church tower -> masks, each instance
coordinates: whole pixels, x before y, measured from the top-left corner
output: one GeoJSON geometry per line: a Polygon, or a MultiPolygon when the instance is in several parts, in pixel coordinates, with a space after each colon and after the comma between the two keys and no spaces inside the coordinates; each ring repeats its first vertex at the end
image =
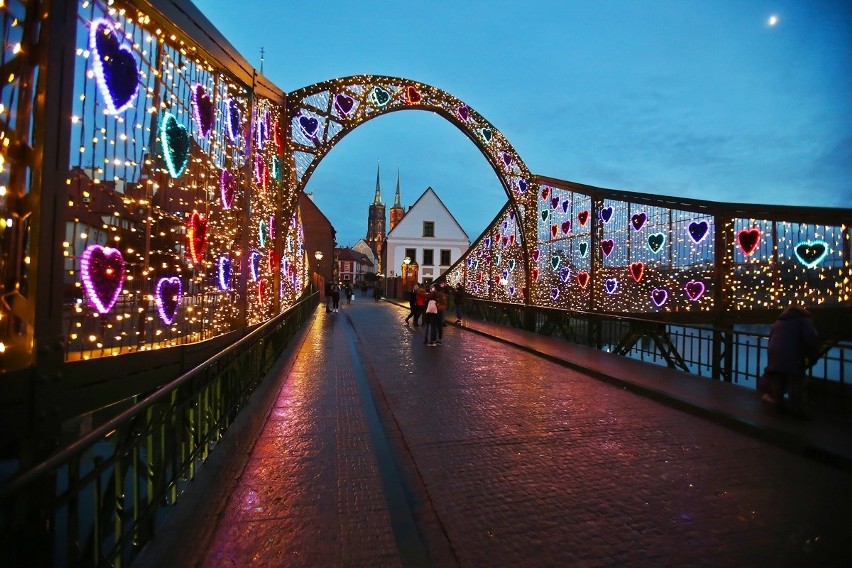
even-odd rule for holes
{"type": "Polygon", "coordinates": [[[367,234],[365,240],[375,255],[378,260],[377,273],[383,273],[382,256],[386,234],[385,229],[386,221],[385,210],[385,206],[381,201],[380,178],[380,165],[377,165],[377,174],[374,201],[369,207],[367,234]]]}
{"type": "Polygon", "coordinates": [[[389,213],[390,215],[390,230],[392,231],[394,228],[405,215],[405,211],[401,205],[400,186],[399,168],[398,172],[394,204],[389,213]]]}

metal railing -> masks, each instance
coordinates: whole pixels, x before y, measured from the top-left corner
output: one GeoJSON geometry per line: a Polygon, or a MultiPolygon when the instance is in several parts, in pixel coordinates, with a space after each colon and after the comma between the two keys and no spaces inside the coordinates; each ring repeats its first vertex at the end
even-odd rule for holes
{"type": "Polygon", "coordinates": [[[160,389],[0,489],[0,558],[14,566],[119,566],[128,564],[151,537],[176,500],[267,374],[288,343],[318,303],[318,293],[313,293],[210,359],[160,389]]]}
{"type": "MultiPolygon", "coordinates": [[[[527,330],[579,344],[649,362],[668,366],[701,376],[733,383],[749,388],[756,388],[756,382],[766,364],[769,325],[734,326],[723,329],[707,324],[689,324],[658,321],[587,312],[570,312],[559,309],[486,301],[470,298],[465,305],[466,316],[473,318],[527,330]]],[[[819,361],[809,370],[810,379],[827,390],[848,396],[846,380],[852,370],[852,342],[831,340],[824,343],[819,361]]]]}

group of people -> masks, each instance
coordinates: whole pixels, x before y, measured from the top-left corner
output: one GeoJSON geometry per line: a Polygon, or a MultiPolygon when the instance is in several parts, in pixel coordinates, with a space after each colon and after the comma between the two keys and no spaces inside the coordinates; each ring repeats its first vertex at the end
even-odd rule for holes
{"type": "Polygon", "coordinates": [[[444,282],[426,287],[415,285],[409,292],[409,302],[410,312],[405,319],[406,324],[413,319],[414,326],[418,328],[422,324],[425,328],[424,339],[423,343],[429,346],[441,346],[443,337],[443,328],[445,324],[445,315],[452,297],[455,307],[456,323],[462,322],[464,304],[466,295],[463,286],[459,283],[454,289],[444,282]]]}

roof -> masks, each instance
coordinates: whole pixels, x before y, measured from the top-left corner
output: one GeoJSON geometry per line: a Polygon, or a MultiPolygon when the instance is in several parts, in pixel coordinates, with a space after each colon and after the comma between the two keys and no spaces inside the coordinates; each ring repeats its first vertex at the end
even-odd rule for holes
{"type": "Polygon", "coordinates": [[[446,206],[437,194],[437,193],[430,185],[406,212],[402,219],[397,223],[395,227],[388,232],[386,237],[389,238],[399,226],[400,227],[408,214],[419,205],[430,192],[432,194],[437,202],[444,210],[452,221],[458,228],[468,241],[470,243],[470,238],[458,222],[455,217],[446,206]]]}
{"type": "Polygon", "coordinates": [[[349,261],[358,262],[367,266],[373,266],[373,264],[367,256],[360,252],[347,248],[336,248],[335,252],[338,256],[338,260],[343,261],[349,261]]]}

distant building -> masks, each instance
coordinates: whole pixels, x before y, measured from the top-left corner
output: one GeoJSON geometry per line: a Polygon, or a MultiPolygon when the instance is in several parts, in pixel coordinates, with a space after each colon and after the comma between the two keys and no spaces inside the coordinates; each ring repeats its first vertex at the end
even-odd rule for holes
{"type": "Polygon", "coordinates": [[[350,248],[365,255],[375,267],[379,264],[377,259],[373,251],[364,239],[360,239],[355,245],[350,248]]]}
{"type": "Polygon", "coordinates": [[[387,276],[401,276],[403,261],[407,256],[412,263],[416,262],[419,267],[419,281],[430,282],[436,279],[442,274],[468,250],[470,243],[468,236],[432,188],[428,187],[415,203],[394,225],[387,236],[386,249],[387,276]]]}
{"type": "Polygon", "coordinates": [[[336,248],[335,255],[338,261],[338,267],[339,281],[357,287],[364,283],[366,272],[374,272],[375,268],[368,256],[358,251],[347,248],[336,248]]]}
{"type": "Polygon", "coordinates": [[[326,282],[330,282],[334,277],[334,254],[336,243],[336,232],[333,226],[326,216],[320,211],[309,194],[304,193],[300,195],[298,204],[304,233],[304,248],[308,256],[308,260],[312,267],[314,284],[320,292],[324,292],[326,282]]]}
{"type": "Polygon", "coordinates": [[[383,267],[381,261],[383,254],[383,249],[386,236],[386,215],[385,206],[381,201],[381,196],[379,174],[381,174],[377,165],[377,174],[374,201],[369,207],[367,234],[365,240],[373,252],[375,257],[378,261],[377,272],[382,272],[383,267]]]}

